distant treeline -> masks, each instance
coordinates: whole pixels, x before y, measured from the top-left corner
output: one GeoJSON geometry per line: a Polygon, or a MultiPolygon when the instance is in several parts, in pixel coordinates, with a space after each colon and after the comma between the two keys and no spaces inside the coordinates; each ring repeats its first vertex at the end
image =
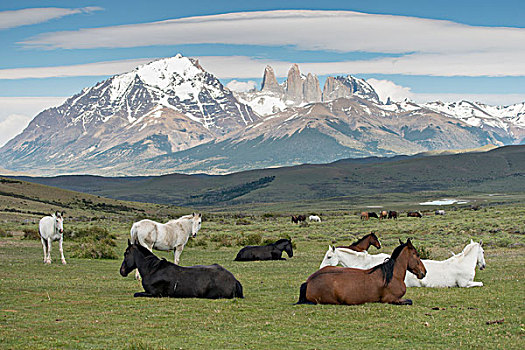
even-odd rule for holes
{"type": "Polygon", "coordinates": [[[225,188],[206,192],[205,194],[194,195],[190,196],[186,205],[211,205],[232,200],[233,199],[241,196],[258,189],[265,187],[275,179],[275,176],[266,176],[254,181],[235,186],[225,188]]]}

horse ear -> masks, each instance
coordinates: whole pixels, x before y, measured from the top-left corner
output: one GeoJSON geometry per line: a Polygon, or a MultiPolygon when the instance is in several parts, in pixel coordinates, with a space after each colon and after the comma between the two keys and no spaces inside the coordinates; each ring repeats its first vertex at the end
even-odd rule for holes
{"type": "Polygon", "coordinates": [[[408,238],[406,243],[408,246],[412,246],[413,247],[412,243],[410,238],[408,238]]]}
{"type": "Polygon", "coordinates": [[[481,239],[479,242],[480,246],[482,246],[483,242],[481,239]]]}
{"type": "Polygon", "coordinates": [[[400,244],[404,244],[400,238],[399,237],[399,242],[400,244]]]}
{"type": "Polygon", "coordinates": [[[335,251],[335,246],[333,246],[329,245],[329,250],[333,251],[334,253],[335,251]]]}
{"type": "Polygon", "coordinates": [[[128,247],[132,246],[131,245],[131,243],[129,239],[128,240],[128,247]]]}
{"type": "Polygon", "coordinates": [[[471,242],[471,244],[475,242],[471,239],[470,244],[471,242]]]}

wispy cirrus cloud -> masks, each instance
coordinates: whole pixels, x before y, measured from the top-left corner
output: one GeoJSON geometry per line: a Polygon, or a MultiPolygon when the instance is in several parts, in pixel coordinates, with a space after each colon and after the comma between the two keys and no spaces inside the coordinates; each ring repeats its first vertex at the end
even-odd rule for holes
{"type": "Polygon", "coordinates": [[[67,77],[90,76],[108,76],[130,71],[139,65],[147,63],[154,59],[149,58],[141,58],[136,59],[96,62],[92,63],[75,65],[56,66],[46,67],[32,67],[20,68],[0,69],[0,79],[12,80],[17,79],[40,78],[67,77]]]}
{"type": "Polygon", "coordinates": [[[67,8],[58,8],[50,7],[48,8],[32,8],[9,11],[0,11],[0,30],[46,22],[50,20],[76,14],[85,13],[91,13],[97,11],[104,10],[99,7],[67,8]]]}
{"type": "Polygon", "coordinates": [[[342,52],[365,52],[394,54],[399,57],[383,57],[370,60],[326,63],[334,68],[322,68],[330,74],[336,69],[342,73],[375,73],[452,76],[525,76],[525,28],[469,26],[449,21],[400,16],[371,14],[345,11],[281,10],[277,11],[249,12],[182,18],[155,22],[45,33],[28,39],[20,43],[26,48],[57,49],[81,49],[138,47],[162,45],[199,44],[225,44],[236,45],[285,46],[302,50],[325,51],[342,52]]]}

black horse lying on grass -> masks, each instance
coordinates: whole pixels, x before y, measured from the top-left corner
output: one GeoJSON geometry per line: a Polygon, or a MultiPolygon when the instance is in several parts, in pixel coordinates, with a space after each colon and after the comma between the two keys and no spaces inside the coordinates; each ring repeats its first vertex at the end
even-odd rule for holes
{"type": "Polygon", "coordinates": [[[135,293],[134,297],[143,297],[210,298],[208,299],[243,297],[243,291],[242,286],[229,271],[217,264],[204,266],[200,265],[188,267],[182,267],[157,257],[145,247],[135,244],[131,244],[128,239],[128,244],[120,270],[120,274],[125,277],[137,267],[142,278],[142,282],[145,292],[135,293]]]}
{"type": "Polygon", "coordinates": [[[277,242],[263,246],[248,246],[241,249],[234,260],[237,261],[244,261],[267,260],[287,260],[284,258],[282,258],[283,249],[291,259],[293,256],[293,252],[291,240],[287,239],[281,239],[277,241],[277,242]]]}

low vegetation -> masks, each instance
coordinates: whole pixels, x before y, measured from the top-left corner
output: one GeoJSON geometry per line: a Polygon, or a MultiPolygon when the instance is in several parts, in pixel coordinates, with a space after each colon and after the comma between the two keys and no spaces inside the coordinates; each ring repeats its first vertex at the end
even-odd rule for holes
{"type": "MultiPolygon", "coordinates": [[[[38,215],[2,211],[0,234],[0,342],[2,349],[46,349],[55,348],[96,349],[171,349],[175,348],[216,349],[248,349],[288,348],[301,349],[351,347],[386,348],[523,348],[525,306],[523,278],[525,271],[525,205],[517,203],[482,202],[479,210],[471,210],[470,205],[449,207],[445,216],[436,216],[430,208],[420,218],[406,218],[406,211],[415,207],[397,203],[396,209],[402,213],[398,220],[358,219],[363,207],[344,207],[326,210],[299,209],[305,203],[296,203],[292,211],[281,203],[277,209],[260,206],[251,210],[204,213],[202,227],[195,239],[191,238],[181,257],[182,266],[217,263],[230,270],[243,285],[245,298],[234,300],[174,299],[151,299],[133,298],[133,293],[143,290],[132,274],[125,278],[120,276],[119,269],[132,222],[138,218],[151,217],[161,221],[192,211],[151,204],[129,212],[94,212],[91,206],[70,209],[65,219],[64,250],[68,265],[60,265],[56,241],[53,246],[51,265],[42,264],[42,247],[40,241],[22,238],[38,229],[38,215]],[[487,268],[477,272],[475,280],[485,283],[481,288],[450,288],[446,289],[408,288],[406,296],[415,302],[412,306],[369,304],[359,306],[295,305],[301,283],[317,269],[329,245],[348,244],[370,232],[375,232],[383,245],[381,250],[370,247],[370,253],[391,253],[401,239],[411,238],[423,258],[444,259],[461,250],[471,239],[483,241],[487,268]],[[232,261],[241,247],[275,242],[278,238],[291,238],[294,245],[294,257],[284,261],[238,262],[232,261]],[[310,222],[305,226],[290,223],[290,214],[321,214],[323,223],[310,222]],[[250,224],[238,224],[240,219],[250,224]]],[[[9,207],[22,210],[51,212],[54,208],[40,202],[11,197],[9,207]]],[[[154,251],[156,255],[173,262],[173,253],[154,251]]],[[[65,201],[69,198],[59,193],[56,200],[65,201]]],[[[91,196],[93,203],[108,200],[91,196]]],[[[45,190],[37,195],[44,197],[45,190]]]]}

